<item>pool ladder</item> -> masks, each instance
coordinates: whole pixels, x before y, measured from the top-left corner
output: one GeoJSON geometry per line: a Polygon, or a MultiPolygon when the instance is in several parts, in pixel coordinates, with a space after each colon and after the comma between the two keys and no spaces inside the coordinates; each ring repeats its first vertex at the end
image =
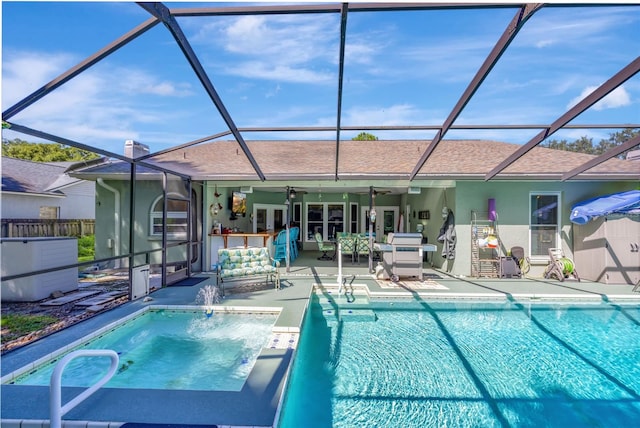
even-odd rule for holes
{"type": "Polygon", "coordinates": [[[62,416],[75,407],[95,392],[110,380],[116,372],[118,368],[119,360],[118,354],[112,350],[91,350],[87,349],[74,351],[63,357],[56,365],[51,376],[50,387],[50,428],[61,428],[62,424],[62,416]],[[69,362],[74,359],[80,357],[100,357],[103,356],[111,358],[111,364],[108,372],[95,384],[76,396],[63,406],[62,403],[62,387],[61,383],[62,373],[69,362]]]}

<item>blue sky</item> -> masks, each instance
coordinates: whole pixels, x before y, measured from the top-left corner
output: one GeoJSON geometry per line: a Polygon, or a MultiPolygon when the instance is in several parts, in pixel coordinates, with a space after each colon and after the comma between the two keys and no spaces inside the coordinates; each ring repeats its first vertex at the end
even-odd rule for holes
{"type": "MultiPolygon", "coordinates": [[[[351,12],[348,17],[341,125],[441,125],[518,9],[514,8],[489,9],[395,12],[351,12]]],[[[126,139],[141,141],[155,151],[224,131],[228,129],[166,28],[161,23],[10,120],[17,123],[120,154],[126,139]]],[[[183,17],[177,19],[237,127],[304,126],[336,126],[340,15],[326,14],[225,17],[183,17]]],[[[459,117],[455,124],[548,124],[640,55],[640,5],[609,7],[546,7],[532,16],[459,117]]],[[[151,17],[138,4],[127,2],[6,2],[2,3],[2,111],[151,17]]],[[[640,73],[576,119],[572,123],[640,123],[640,73]]],[[[539,130],[450,130],[444,138],[483,138],[522,144],[530,140],[539,130]]],[[[288,132],[284,133],[245,133],[244,139],[335,139],[335,133],[288,132]]],[[[573,140],[586,135],[598,141],[616,130],[568,129],[554,134],[552,138],[573,140]]],[[[381,138],[430,139],[434,131],[369,131],[381,138]]],[[[249,3],[168,3],[168,7],[253,5],[249,3]]],[[[3,138],[35,141],[34,137],[3,130],[3,138]]],[[[342,132],[342,138],[352,138],[358,132],[342,132]]]]}

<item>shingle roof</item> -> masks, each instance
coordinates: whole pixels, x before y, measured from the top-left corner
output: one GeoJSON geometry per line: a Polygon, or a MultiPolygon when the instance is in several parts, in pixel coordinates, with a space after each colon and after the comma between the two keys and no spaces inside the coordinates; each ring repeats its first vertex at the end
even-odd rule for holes
{"type": "MultiPolygon", "coordinates": [[[[359,141],[349,140],[340,142],[338,157],[338,174],[340,178],[407,178],[430,141],[420,140],[395,140],[359,141]]],[[[336,141],[247,141],[248,146],[268,180],[289,177],[303,179],[318,179],[335,175],[336,141]]],[[[444,140],[436,148],[415,178],[420,179],[484,178],[485,174],[521,146],[514,144],[483,140],[444,140]]],[[[257,175],[237,143],[233,141],[217,141],[174,151],[151,158],[152,162],[167,168],[190,175],[196,179],[218,179],[223,178],[256,179],[257,175]]],[[[556,180],[566,172],[587,162],[596,156],[587,154],[535,147],[499,174],[496,179],[534,178],[556,180]]],[[[617,177],[621,179],[640,178],[640,163],[613,158],[579,175],[575,179],[611,179],[617,177]]]]}
{"type": "Polygon", "coordinates": [[[34,162],[6,157],[2,157],[2,191],[20,192],[27,193],[46,193],[61,194],[61,192],[49,187],[64,174],[65,169],[65,165],[56,165],[49,163],[34,162]]]}

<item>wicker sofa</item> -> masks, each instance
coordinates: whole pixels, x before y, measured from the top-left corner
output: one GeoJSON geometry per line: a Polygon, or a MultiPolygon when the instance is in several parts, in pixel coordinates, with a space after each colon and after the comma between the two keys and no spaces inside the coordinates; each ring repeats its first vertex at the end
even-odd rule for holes
{"type": "Polygon", "coordinates": [[[271,258],[267,247],[250,247],[248,248],[220,248],[218,251],[218,263],[216,266],[217,273],[216,278],[216,285],[221,288],[222,296],[224,296],[224,283],[226,282],[261,276],[266,276],[265,283],[270,281],[274,283],[275,289],[280,289],[280,274],[279,272],[280,262],[271,258]]]}

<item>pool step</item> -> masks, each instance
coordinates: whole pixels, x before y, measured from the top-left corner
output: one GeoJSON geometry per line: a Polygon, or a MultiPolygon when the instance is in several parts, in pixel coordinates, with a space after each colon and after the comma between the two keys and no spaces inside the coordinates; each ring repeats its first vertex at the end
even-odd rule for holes
{"type": "Polygon", "coordinates": [[[375,315],[368,305],[369,301],[365,296],[359,296],[354,300],[348,299],[344,296],[335,297],[333,296],[322,296],[319,300],[318,305],[314,305],[313,315],[317,317],[323,317],[328,320],[332,320],[337,321],[341,320],[352,321],[375,321],[375,315]],[[340,316],[344,312],[345,320],[340,316]]]}
{"type": "Polygon", "coordinates": [[[325,294],[321,295],[318,295],[318,302],[321,304],[327,303],[331,303],[337,305],[341,307],[347,305],[368,305],[369,301],[368,297],[364,295],[330,295],[325,294]]]}
{"type": "Polygon", "coordinates": [[[375,312],[370,309],[348,309],[344,308],[339,310],[338,319],[344,322],[375,322],[377,318],[375,312]]]}

